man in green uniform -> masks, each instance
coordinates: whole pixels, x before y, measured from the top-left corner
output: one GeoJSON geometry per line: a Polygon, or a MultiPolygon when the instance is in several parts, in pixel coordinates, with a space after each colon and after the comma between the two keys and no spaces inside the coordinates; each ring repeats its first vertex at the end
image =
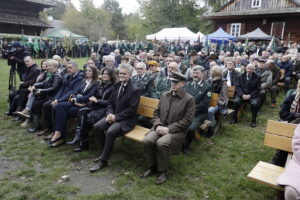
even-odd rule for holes
{"type": "MultiPolygon", "coordinates": [[[[169,90],[171,86],[171,82],[169,76],[165,77],[159,78],[155,80],[154,81],[151,88],[150,89],[150,97],[156,99],[160,99],[161,96],[164,92],[169,91],[169,90]]],[[[179,71],[179,67],[177,63],[175,62],[170,62],[168,66],[168,74],[172,73],[173,72],[177,72],[179,71]]]]}
{"type": "Polygon", "coordinates": [[[192,70],[192,76],[193,80],[186,83],[185,88],[186,92],[193,96],[195,99],[195,117],[194,117],[191,125],[188,130],[185,143],[183,147],[183,153],[188,153],[190,145],[194,137],[195,133],[199,130],[199,126],[207,119],[208,119],[208,110],[211,97],[211,85],[204,81],[203,78],[203,74],[204,68],[200,66],[195,66],[192,70]]]}
{"type": "Polygon", "coordinates": [[[132,79],[132,83],[140,89],[140,92],[141,96],[145,96],[149,97],[151,95],[148,93],[148,89],[152,80],[152,77],[148,74],[146,72],[146,64],[144,62],[140,62],[136,64],[137,75],[133,76],[132,79]]]}

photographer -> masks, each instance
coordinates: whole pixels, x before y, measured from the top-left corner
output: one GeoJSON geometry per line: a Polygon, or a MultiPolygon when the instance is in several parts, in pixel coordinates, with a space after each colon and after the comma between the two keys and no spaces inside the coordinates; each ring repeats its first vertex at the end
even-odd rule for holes
{"type": "Polygon", "coordinates": [[[9,55],[8,56],[8,64],[12,66],[12,67],[16,67],[16,69],[19,75],[21,81],[23,81],[25,74],[27,70],[27,68],[25,64],[24,59],[26,56],[30,56],[30,53],[23,47],[22,46],[19,42],[14,42],[12,46],[12,48],[16,48],[15,49],[15,51],[13,51],[14,49],[12,49],[9,55]]]}
{"type": "Polygon", "coordinates": [[[37,65],[34,61],[30,56],[26,56],[24,59],[24,60],[26,67],[26,71],[24,74],[23,81],[19,82],[19,89],[16,93],[16,94],[10,103],[10,109],[8,115],[11,115],[16,109],[16,112],[21,111],[23,110],[26,104],[29,92],[28,87],[33,85],[36,81],[36,80],[40,73],[40,70],[37,65]]]}

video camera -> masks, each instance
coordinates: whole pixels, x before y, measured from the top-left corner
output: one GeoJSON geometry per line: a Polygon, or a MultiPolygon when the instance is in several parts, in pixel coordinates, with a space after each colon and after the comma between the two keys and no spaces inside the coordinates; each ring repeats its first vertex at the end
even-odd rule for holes
{"type": "Polygon", "coordinates": [[[3,50],[2,55],[3,58],[8,60],[8,65],[11,66],[15,65],[15,62],[11,60],[9,60],[9,58],[16,55],[16,48],[15,48],[10,45],[8,45],[6,49],[3,50]]]}

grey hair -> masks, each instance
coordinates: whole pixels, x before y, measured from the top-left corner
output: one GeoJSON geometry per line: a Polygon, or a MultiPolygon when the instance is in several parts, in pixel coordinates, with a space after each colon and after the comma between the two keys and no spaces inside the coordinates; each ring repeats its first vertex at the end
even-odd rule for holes
{"type": "Polygon", "coordinates": [[[146,64],[144,62],[140,62],[136,64],[138,65],[136,66],[140,66],[146,69],[146,64]]]}
{"type": "Polygon", "coordinates": [[[78,67],[77,63],[73,60],[70,61],[66,63],[69,64],[73,66],[74,67],[78,68],[78,67]]]}
{"type": "Polygon", "coordinates": [[[108,60],[114,62],[115,62],[115,57],[112,55],[108,55],[103,57],[104,60],[108,60]]]}
{"type": "Polygon", "coordinates": [[[58,55],[54,55],[52,58],[52,59],[57,60],[61,60],[61,57],[58,55]]]}
{"type": "Polygon", "coordinates": [[[123,63],[118,66],[119,70],[122,69],[126,69],[132,76],[133,71],[134,71],[133,67],[129,64],[125,63],[123,63]]]}
{"type": "Polygon", "coordinates": [[[199,65],[195,65],[192,69],[194,71],[201,70],[199,71],[204,72],[205,71],[204,67],[203,67],[199,65]]]}
{"type": "Polygon", "coordinates": [[[251,63],[246,66],[249,67],[253,69],[254,71],[255,69],[255,65],[251,63]]]}
{"type": "Polygon", "coordinates": [[[57,69],[59,66],[59,65],[58,61],[57,61],[53,59],[50,59],[46,61],[47,63],[47,65],[55,66],[57,69]]]}

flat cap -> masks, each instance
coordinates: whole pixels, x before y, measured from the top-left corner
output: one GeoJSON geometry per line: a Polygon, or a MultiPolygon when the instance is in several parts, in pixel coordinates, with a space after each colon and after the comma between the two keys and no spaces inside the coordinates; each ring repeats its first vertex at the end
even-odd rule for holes
{"type": "Polygon", "coordinates": [[[170,80],[175,82],[186,81],[186,77],[182,74],[178,72],[172,72],[170,76],[170,80]]]}
{"type": "Polygon", "coordinates": [[[150,65],[154,66],[158,66],[159,65],[157,61],[153,60],[152,60],[148,62],[149,67],[150,65]]]}
{"type": "Polygon", "coordinates": [[[259,59],[259,62],[265,63],[267,61],[264,59],[259,59]]]}

